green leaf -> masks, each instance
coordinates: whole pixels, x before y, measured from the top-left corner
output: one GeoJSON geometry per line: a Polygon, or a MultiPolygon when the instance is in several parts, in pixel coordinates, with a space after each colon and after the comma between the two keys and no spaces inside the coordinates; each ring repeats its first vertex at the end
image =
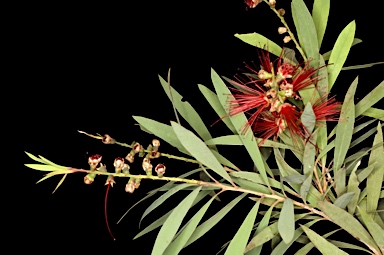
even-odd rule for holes
{"type": "Polygon", "coordinates": [[[198,86],[201,92],[209,103],[210,103],[211,106],[215,111],[221,119],[232,132],[232,133],[236,134],[237,132],[231,121],[228,118],[224,117],[227,114],[225,110],[221,104],[216,94],[206,87],[202,85],[199,84],[198,86]]]}
{"type": "Polygon", "coordinates": [[[184,247],[188,246],[189,245],[198,239],[206,233],[216,225],[233,207],[242,199],[247,195],[243,193],[229,203],[214,215],[207,220],[199,226],[196,229],[193,233],[184,247]]]}
{"type": "Polygon", "coordinates": [[[360,194],[359,182],[358,178],[356,174],[356,170],[360,164],[359,162],[352,171],[348,181],[347,189],[347,193],[345,194],[352,193],[354,194],[347,206],[348,210],[348,212],[352,215],[354,215],[360,194]]]}
{"type": "MultiPolygon", "coordinates": [[[[373,171],[371,173],[367,178],[367,212],[372,212],[376,210],[378,205],[381,189],[384,177],[384,166],[383,168],[384,162],[383,157],[384,153],[383,138],[383,132],[379,121],[377,128],[377,133],[374,139],[373,146],[378,146],[372,150],[370,155],[368,164],[370,165],[374,163],[374,162],[378,162],[374,167],[373,171]]],[[[373,215],[370,216],[373,217],[373,215]]]]}
{"type": "MultiPolygon", "coordinates": [[[[304,246],[295,253],[295,255],[305,255],[309,253],[310,251],[314,246],[312,242],[310,242],[309,238],[302,236],[301,237],[297,239],[297,241],[302,243],[307,244],[304,246]],[[300,239],[306,240],[302,242],[301,241],[300,239]]],[[[330,236],[340,230],[342,229],[336,229],[321,236],[324,238],[326,238],[330,236]]],[[[310,226],[304,225],[307,227],[309,227],[310,226]]]]}
{"type": "Polygon", "coordinates": [[[192,186],[194,186],[194,184],[184,183],[180,184],[178,184],[155,200],[144,212],[139,222],[139,227],[141,224],[141,222],[144,218],[147,215],[159,206],[163,204],[168,198],[175,194],[179,191],[185,188],[192,186]]]}
{"type": "Polygon", "coordinates": [[[239,38],[241,40],[246,43],[259,48],[264,49],[277,56],[280,56],[282,50],[280,46],[277,45],[277,44],[263,36],[257,33],[250,33],[246,34],[235,34],[235,37],[239,38]]]}
{"type": "Polygon", "coordinates": [[[354,96],[358,82],[358,76],[354,81],[349,88],[345,97],[344,102],[342,106],[340,116],[340,120],[336,128],[335,148],[334,153],[334,168],[335,174],[341,167],[343,162],[346,155],[351,142],[354,124],[355,116],[354,96]]]}
{"type": "Polygon", "coordinates": [[[225,135],[227,136],[223,136],[217,137],[206,141],[204,142],[208,145],[243,145],[243,144],[239,136],[240,135],[225,135]]]}
{"type": "Polygon", "coordinates": [[[191,236],[195,230],[198,224],[199,223],[211,204],[215,198],[216,197],[212,197],[191,219],[186,225],[184,229],[182,231],[177,237],[167,248],[164,254],[164,255],[168,255],[177,254],[180,252],[191,236]]]}
{"type": "Polygon", "coordinates": [[[356,25],[354,20],[345,27],[338,37],[336,41],[329,59],[327,67],[329,76],[328,82],[329,90],[330,91],[334,84],[347,58],[349,52],[352,45],[355,33],[356,25]]]}
{"type": "MultiPolygon", "coordinates": [[[[356,117],[357,117],[363,114],[368,110],[371,109],[369,108],[378,102],[378,101],[383,99],[384,97],[384,81],[383,81],[369,93],[362,99],[357,103],[355,107],[356,117]]],[[[382,117],[384,117],[383,114],[382,117]]]]}
{"type": "Polygon", "coordinates": [[[254,223],[259,207],[260,203],[258,202],[257,202],[248,214],[240,227],[232,240],[229,245],[225,253],[225,255],[243,255],[248,240],[252,230],[252,227],[254,223]]]}
{"type": "Polygon", "coordinates": [[[309,191],[310,187],[312,187],[312,180],[313,172],[315,168],[314,161],[315,163],[315,157],[316,149],[315,145],[317,138],[317,132],[316,132],[311,135],[310,140],[306,143],[304,152],[303,161],[303,174],[307,177],[300,187],[300,193],[301,197],[305,202],[309,191]]]}
{"type": "Polygon", "coordinates": [[[24,165],[32,169],[43,171],[55,171],[62,170],[62,167],[59,167],[51,165],[34,164],[26,164],[24,165]]]}
{"type": "Polygon", "coordinates": [[[186,129],[177,123],[175,122],[171,122],[172,127],[177,137],[182,144],[185,149],[198,161],[205,165],[232,184],[233,184],[231,179],[228,174],[221,165],[208,147],[195,135],[190,131],[186,129]]]}
{"type": "Polygon", "coordinates": [[[213,149],[209,149],[219,162],[220,163],[233,169],[238,170],[239,170],[239,168],[233,164],[233,163],[223,156],[217,151],[213,149]]]}
{"type": "Polygon", "coordinates": [[[321,97],[325,97],[328,93],[328,75],[327,68],[324,67],[325,65],[325,63],[324,59],[322,55],[319,55],[319,66],[325,68],[320,68],[318,71],[317,76],[318,74],[318,81],[316,87],[318,92],[321,97]]]}
{"type": "Polygon", "coordinates": [[[345,193],[339,197],[338,197],[334,203],[334,205],[338,206],[340,208],[345,209],[346,207],[354,196],[356,194],[353,192],[348,192],[346,193],[345,193]]]}
{"type": "MultiPolygon", "coordinates": [[[[294,232],[294,236],[293,238],[289,243],[285,243],[284,241],[281,242],[275,247],[270,255],[283,255],[294,242],[296,240],[302,235],[303,231],[301,228],[297,228],[294,232]]],[[[305,224],[306,227],[310,227],[311,226],[315,223],[321,220],[322,219],[315,219],[305,224]]]]}
{"type": "Polygon", "coordinates": [[[212,138],[207,128],[202,120],[199,115],[190,104],[189,102],[182,102],[182,96],[173,88],[160,76],[159,77],[160,82],[164,90],[169,98],[173,103],[177,110],[180,114],[199,135],[203,140],[208,140],[212,138]]]}
{"type": "Polygon", "coordinates": [[[314,60],[310,62],[310,65],[317,69],[318,66],[319,56],[319,47],[315,24],[303,0],[293,0],[291,4],[293,18],[300,44],[304,51],[307,58],[314,60]]]}
{"type": "Polygon", "coordinates": [[[312,12],[313,21],[316,28],[318,43],[318,47],[320,48],[326,29],[329,14],[330,6],[330,0],[314,0],[312,12]]]}
{"type": "Polygon", "coordinates": [[[64,181],[67,176],[67,174],[64,174],[62,178],[57,185],[53,191],[52,194],[55,193],[55,192],[61,185],[64,181]]]}
{"type": "Polygon", "coordinates": [[[360,214],[364,224],[368,230],[378,246],[380,247],[382,252],[384,251],[384,229],[379,226],[371,217],[367,212],[358,206],[357,209],[360,214]]]}
{"type": "Polygon", "coordinates": [[[344,168],[339,169],[334,176],[334,185],[336,186],[335,189],[337,195],[340,196],[345,192],[346,184],[346,169],[344,168]]]}
{"type": "Polygon", "coordinates": [[[339,241],[332,240],[328,240],[329,242],[333,244],[339,248],[352,249],[356,250],[360,250],[366,252],[370,254],[372,254],[373,253],[368,250],[363,248],[356,245],[351,244],[339,241]]]}
{"type": "Polygon", "coordinates": [[[283,177],[283,180],[288,182],[292,184],[300,184],[304,182],[307,178],[307,176],[299,174],[293,174],[291,175],[290,175],[283,177]]]}
{"type": "Polygon", "coordinates": [[[32,154],[29,153],[25,151],[26,154],[32,159],[38,162],[45,164],[45,162],[41,159],[37,157],[32,154]]]}
{"type": "Polygon", "coordinates": [[[370,117],[381,120],[382,121],[384,121],[384,110],[379,109],[371,107],[372,108],[370,108],[362,113],[362,115],[369,117],[370,117]]]}
{"type": "Polygon", "coordinates": [[[133,117],[137,122],[151,133],[178,149],[182,152],[189,155],[189,154],[175,135],[175,134],[171,126],[162,123],[146,118],[138,116],[133,116],[133,117]]]}
{"type": "MultiPolygon", "coordinates": [[[[367,138],[376,132],[377,128],[375,128],[377,127],[373,128],[367,131],[356,139],[355,140],[351,142],[350,147],[351,148],[357,145],[362,142],[367,138]]],[[[381,127],[383,127],[384,126],[384,122],[382,125],[381,123],[381,127]]]]}
{"type": "Polygon", "coordinates": [[[272,224],[265,228],[261,231],[255,236],[252,239],[248,244],[245,250],[245,252],[248,252],[257,247],[267,242],[273,238],[277,233],[278,235],[278,222],[276,222],[272,224]]]}
{"type": "Polygon", "coordinates": [[[39,155],[39,156],[46,164],[54,166],[58,168],[59,169],[67,169],[67,167],[56,164],[51,161],[50,161],[42,156],[39,155]]]}
{"type": "Polygon", "coordinates": [[[352,70],[366,68],[372,67],[372,66],[380,64],[384,64],[384,62],[374,62],[376,63],[371,63],[367,64],[357,65],[345,67],[344,67],[340,70],[352,70]]]}
{"type": "Polygon", "coordinates": [[[371,247],[370,249],[374,249],[378,250],[375,243],[370,235],[360,223],[358,220],[344,210],[328,202],[324,201],[319,201],[318,204],[319,208],[336,224],[343,228],[346,231],[359,240],[361,240],[365,244],[371,247]]]}
{"type": "MultiPolygon", "coordinates": [[[[168,212],[149,225],[135,236],[133,239],[134,240],[144,235],[161,226],[162,226],[169,216],[170,216],[174,209],[173,209],[168,212]]],[[[207,191],[200,191],[192,205],[193,206],[197,204],[200,201],[211,192],[207,190],[207,191]]]]}
{"type": "Polygon", "coordinates": [[[331,255],[339,255],[344,254],[348,255],[349,254],[341,250],[334,245],[329,242],[324,238],[312,230],[308,228],[303,225],[301,225],[301,226],[308,237],[311,241],[322,254],[331,255]]]}
{"type": "MultiPolygon", "coordinates": [[[[240,134],[240,131],[244,125],[248,122],[247,119],[243,113],[233,116],[229,116],[232,123],[238,131],[241,139],[250,156],[252,159],[254,164],[257,168],[267,184],[268,187],[270,187],[268,181],[267,176],[267,172],[269,169],[269,173],[272,174],[262,155],[256,142],[252,132],[247,132],[247,134],[240,134]]],[[[231,93],[225,84],[216,72],[211,68],[211,79],[216,91],[216,93],[221,103],[224,108],[227,103],[228,97],[231,93]]]]}
{"type": "Polygon", "coordinates": [[[310,135],[313,131],[316,123],[316,117],[313,110],[312,106],[310,102],[308,102],[305,107],[303,112],[301,116],[301,121],[302,123],[306,129],[306,130],[310,135]]]}
{"type": "Polygon", "coordinates": [[[284,201],[280,216],[278,222],[278,227],[279,233],[285,243],[288,243],[293,239],[294,235],[295,228],[294,209],[293,204],[291,199],[287,197],[284,201]]]}
{"type": "Polygon", "coordinates": [[[172,212],[164,223],[158,234],[151,254],[154,255],[162,255],[167,247],[171,242],[182,222],[182,221],[186,215],[195,199],[200,191],[201,187],[199,186],[193,191],[184,199],[180,203],[172,212]]]}
{"type": "MultiPolygon", "coordinates": [[[[322,55],[325,61],[329,60],[330,56],[332,52],[332,50],[329,51],[323,54],[322,55]]],[[[354,38],[352,44],[352,46],[354,46],[364,41],[362,41],[362,40],[358,38],[354,38]]]]}
{"type": "MultiPolygon", "coordinates": [[[[264,215],[258,226],[252,239],[253,240],[255,236],[261,232],[263,230],[268,227],[269,222],[270,220],[271,214],[273,210],[274,206],[270,206],[270,207],[264,215]]],[[[261,253],[262,245],[262,244],[258,246],[247,252],[246,255],[258,255],[261,253]]],[[[249,245],[248,243],[247,247],[249,245]]]]}

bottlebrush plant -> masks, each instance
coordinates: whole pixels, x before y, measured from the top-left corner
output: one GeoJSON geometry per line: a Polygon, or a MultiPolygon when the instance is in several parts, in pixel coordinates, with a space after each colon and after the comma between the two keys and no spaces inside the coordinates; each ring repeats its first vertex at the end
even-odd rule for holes
{"type": "Polygon", "coordinates": [[[26,153],[39,164],[25,164],[29,168],[48,172],[39,182],[56,175],[64,175],[55,190],[61,185],[68,174],[85,173],[84,184],[92,184],[97,175],[107,175],[107,198],[109,187],[114,185],[114,177],[127,178],[126,192],[131,193],[138,189],[143,179],[168,181],[165,185],[150,192],[145,199],[161,192],[165,192],[148,207],[142,218],[179,191],[189,191],[184,199],[172,209],[140,232],[137,238],[161,226],[153,246],[152,255],[177,254],[203,236],[242,200],[253,205],[231,240],[222,247],[228,255],[242,254],[253,255],[261,254],[264,244],[272,242],[272,254],[284,254],[293,243],[304,244],[294,254],[308,254],[314,247],[324,254],[347,254],[343,249],[352,249],[371,254],[384,254],[384,192],[383,188],[384,170],[384,153],[383,132],[384,110],[371,107],[384,97],[384,82],[382,82],[356,104],[354,100],[358,77],[351,83],[342,103],[330,94],[338,76],[343,69],[364,68],[383,62],[350,67],[343,67],[351,47],[361,41],[355,37],[355,21],[351,22],[343,29],[329,52],[319,53],[327,23],[331,0],[314,0],[312,15],[302,0],[292,0],[291,10],[297,35],[293,33],[284,18],[285,11],[277,8],[277,1],[245,0],[247,8],[255,8],[264,1],[281,21],[283,26],[277,29],[280,34],[287,34],[282,41],[286,42],[293,41],[296,49],[282,47],[258,33],[236,34],[239,39],[260,49],[260,67],[246,65],[244,72],[231,79],[221,77],[212,69],[211,77],[215,92],[200,84],[199,89],[218,116],[218,121],[223,121],[228,128],[228,135],[214,137],[190,103],[182,101],[182,97],[167,81],[160,77],[160,83],[174,107],[176,121],[166,124],[140,116],[133,117],[143,130],[157,137],[146,149],[138,142],[128,144],[119,142],[108,135],[94,135],[79,131],[104,143],[123,146],[131,149],[125,158],[117,157],[113,164],[114,172],[109,172],[100,155],[89,156],[89,170],[58,165],[44,158],[26,153]],[[199,167],[176,177],[167,176],[165,164],[152,165],[153,159],[167,157],[191,163],[199,167]],[[252,161],[254,169],[240,169],[218,151],[219,146],[243,146],[248,153],[242,161],[252,161]],[[202,223],[203,218],[213,201],[229,192],[236,192],[240,195],[202,223]],[[333,240],[327,238],[337,231],[345,231],[357,240],[351,243],[333,240]],[[165,142],[177,148],[183,156],[170,155],[162,152],[159,145],[165,142]],[[311,228],[315,225],[325,221],[331,222],[329,232],[322,236],[311,228]],[[372,146],[351,154],[351,149],[374,135],[372,146]],[[291,166],[285,156],[290,151],[301,165],[291,166]],[[133,168],[132,163],[140,157],[144,174],[133,168]],[[179,115],[194,129],[190,131],[180,123],[179,115]],[[194,215],[187,214],[193,206],[200,208],[194,215]],[[268,207],[266,211],[259,210],[261,205],[268,207]],[[334,129],[329,127],[328,121],[333,121],[334,129]],[[198,203],[208,197],[208,201],[203,204],[198,203]],[[299,58],[295,59],[295,52],[299,53],[299,58]],[[185,218],[189,219],[182,227],[185,218]]]}

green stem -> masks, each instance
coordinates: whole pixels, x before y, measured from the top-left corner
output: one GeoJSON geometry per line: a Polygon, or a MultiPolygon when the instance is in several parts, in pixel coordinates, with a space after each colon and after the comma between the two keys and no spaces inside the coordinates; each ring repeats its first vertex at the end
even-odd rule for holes
{"type": "Polygon", "coordinates": [[[296,38],[290,29],[287,23],[282,15],[278,12],[274,6],[271,6],[267,0],[264,0],[264,2],[268,4],[270,7],[280,19],[283,24],[287,29],[287,31],[289,34],[292,40],[295,44],[298,51],[299,51],[303,58],[306,63],[307,60],[306,56],[303,50],[300,45],[296,39],[296,38]]]}

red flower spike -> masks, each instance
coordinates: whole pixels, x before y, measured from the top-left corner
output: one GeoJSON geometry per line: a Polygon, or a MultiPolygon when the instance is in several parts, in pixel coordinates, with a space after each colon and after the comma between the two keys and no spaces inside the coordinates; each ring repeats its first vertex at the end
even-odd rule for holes
{"type": "MultiPolygon", "coordinates": [[[[296,92],[308,87],[308,86],[317,82],[319,77],[315,76],[317,77],[310,78],[319,70],[312,67],[309,67],[309,61],[293,76],[291,84],[293,85],[293,91],[296,92]]],[[[298,70],[299,66],[297,66],[298,70]]]]}
{"type": "Polygon", "coordinates": [[[292,105],[288,103],[284,103],[279,107],[278,112],[280,116],[284,120],[286,124],[286,128],[289,132],[294,143],[298,143],[298,137],[305,137],[305,136],[300,119],[300,113],[295,106],[292,105]]]}
{"type": "Polygon", "coordinates": [[[276,139],[279,133],[282,132],[283,123],[283,120],[279,118],[276,118],[276,113],[273,114],[269,112],[264,112],[262,117],[259,118],[257,122],[255,122],[253,126],[253,130],[256,134],[256,135],[262,139],[263,140],[259,143],[259,147],[260,146],[267,140],[273,136],[275,140],[276,139]]]}
{"type": "Polygon", "coordinates": [[[337,101],[336,102],[335,96],[332,97],[328,99],[327,98],[328,95],[325,95],[315,101],[312,106],[317,121],[337,121],[339,120],[338,116],[339,116],[341,109],[341,103],[337,101]]]}

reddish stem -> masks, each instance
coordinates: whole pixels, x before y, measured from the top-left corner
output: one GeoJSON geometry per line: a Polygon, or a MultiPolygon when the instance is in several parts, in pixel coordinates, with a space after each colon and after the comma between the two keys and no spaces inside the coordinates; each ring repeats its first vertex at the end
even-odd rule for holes
{"type": "Polygon", "coordinates": [[[106,224],[108,231],[110,235],[113,239],[114,241],[116,240],[112,233],[111,229],[110,229],[108,220],[107,211],[107,203],[108,195],[110,187],[111,184],[109,182],[108,184],[105,197],[104,206],[104,212],[106,224]]]}

